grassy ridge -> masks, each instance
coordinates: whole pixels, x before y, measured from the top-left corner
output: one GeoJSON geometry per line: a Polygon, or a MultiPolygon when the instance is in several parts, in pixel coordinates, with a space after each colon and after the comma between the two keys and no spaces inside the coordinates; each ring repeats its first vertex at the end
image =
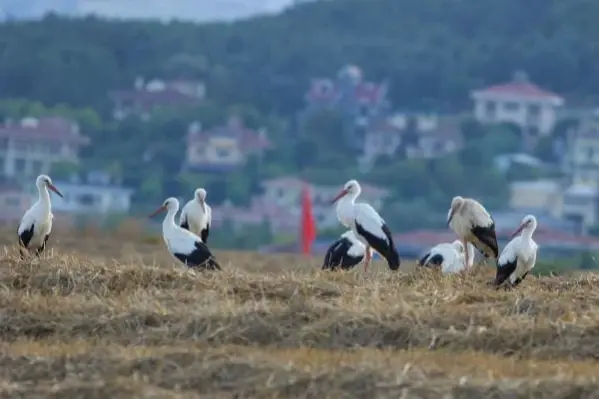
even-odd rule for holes
{"type": "Polygon", "coordinates": [[[460,398],[513,397],[557,398],[572,395],[582,397],[596,393],[597,328],[599,297],[596,293],[599,280],[595,274],[580,274],[574,277],[531,277],[516,292],[494,291],[486,285],[494,271],[485,269],[473,278],[443,277],[428,271],[392,274],[379,262],[367,275],[357,272],[333,274],[317,271],[319,259],[229,252],[216,253],[227,271],[209,276],[177,268],[161,246],[127,244],[107,240],[78,243],[66,237],[55,240],[54,253],[40,260],[18,262],[15,248],[7,247],[0,270],[0,370],[0,393],[33,397],[221,397],[391,397],[430,398],[450,394],[460,398]]]}

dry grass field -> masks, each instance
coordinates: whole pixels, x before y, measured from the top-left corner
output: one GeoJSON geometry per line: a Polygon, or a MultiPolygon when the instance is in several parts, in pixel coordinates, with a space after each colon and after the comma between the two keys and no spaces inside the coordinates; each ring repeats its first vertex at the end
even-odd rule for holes
{"type": "Polygon", "coordinates": [[[599,279],[594,275],[527,279],[516,292],[492,290],[485,284],[492,278],[492,269],[472,278],[442,277],[423,271],[390,274],[380,263],[367,273],[324,273],[317,270],[320,259],[227,252],[215,252],[226,272],[205,275],[177,267],[160,244],[129,244],[126,239],[115,237],[77,243],[74,238],[52,237],[52,251],[40,260],[18,261],[9,237],[4,238],[0,272],[0,396],[38,398],[377,398],[599,398],[599,365],[599,279]]]}

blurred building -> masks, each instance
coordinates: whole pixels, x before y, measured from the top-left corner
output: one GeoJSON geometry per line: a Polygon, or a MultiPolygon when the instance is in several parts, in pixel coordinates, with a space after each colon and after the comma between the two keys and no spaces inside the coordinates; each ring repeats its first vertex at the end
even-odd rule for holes
{"type": "Polygon", "coordinates": [[[48,117],[38,118],[28,117],[19,121],[7,120],[0,126],[0,175],[4,177],[17,178],[36,175],[41,173],[48,174],[55,163],[68,163],[77,164],[79,160],[79,151],[82,146],[89,143],[89,139],[81,134],[77,123],[62,117],[48,117]]]}
{"type": "Polygon", "coordinates": [[[522,72],[516,72],[512,81],[476,90],[471,93],[471,97],[474,101],[474,117],[481,123],[512,123],[520,127],[526,135],[535,138],[541,135],[547,135],[551,133],[558,119],[559,108],[564,104],[564,100],[561,96],[541,88],[528,80],[526,74],[522,72]]]}

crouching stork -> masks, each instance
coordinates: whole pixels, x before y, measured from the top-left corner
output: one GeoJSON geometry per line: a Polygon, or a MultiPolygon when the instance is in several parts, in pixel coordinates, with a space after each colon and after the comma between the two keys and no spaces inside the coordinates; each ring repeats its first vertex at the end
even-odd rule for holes
{"type": "Polygon", "coordinates": [[[366,247],[363,243],[359,241],[353,231],[349,230],[341,235],[341,237],[330,246],[326,253],[322,267],[323,270],[336,270],[338,267],[344,270],[348,270],[354,267],[362,261],[365,255],[366,247]]]}

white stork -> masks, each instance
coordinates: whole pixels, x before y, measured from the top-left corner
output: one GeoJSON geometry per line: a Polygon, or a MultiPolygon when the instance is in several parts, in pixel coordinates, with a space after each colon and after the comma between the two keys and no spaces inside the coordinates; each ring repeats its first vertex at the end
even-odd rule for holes
{"type": "Polygon", "coordinates": [[[515,287],[521,283],[535,265],[537,256],[538,246],[532,238],[532,235],[537,227],[537,222],[535,216],[531,215],[527,215],[523,219],[519,227],[512,235],[512,239],[503,250],[497,263],[497,269],[495,285],[499,286],[509,279],[510,286],[515,287]],[[518,236],[519,232],[523,234],[518,236]]]}
{"type": "Polygon", "coordinates": [[[24,249],[29,250],[35,250],[35,255],[39,256],[44,250],[52,229],[53,215],[51,211],[51,204],[49,190],[53,191],[62,198],[62,193],[54,186],[50,177],[43,175],[39,175],[36,180],[36,185],[38,192],[38,199],[25,213],[22,218],[17,231],[19,239],[21,257],[24,257],[24,249]]]}
{"type": "Polygon", "coordinates": [[[364,257],[366,248],[364,244],[360,242],[352,230],[349,230],[341,235],[341,237],[330,246],[326,253],[322,267],[323,270],[329,269],[331,270],[335,270],[339,267],[344,270],[349,270],[361,262],[364,257]]]}
{"type": "Polygon", "coordinates": [[[207,244],[211,223],[211,207],[206,202],[206,190],[202,188],[197,188],[194,193],[194,198],[186,203],[181,212],[179,219],[179,224],[181,228],[186,229],[199,236],[205,244],[207,244]]]}
{"type": "MultiPolygon", "coordinates": [[[[482,252],[487,257],[494,259],[498,259],[498,246],[496,237],[494,220],[482,205],[474,199],[457,196],[452,199],[450,210],[448,214],[447,224],[458,236],[462,242],[464,247],[469,243],[473,244],[475,248],[482,252]]],[[[467,250],[465,254],[467,264],[470,264],[469,254],[467,250]]]]}
{"type": "Polygon", "coordinates": [[[475,254],[473,245],[468,243],[469,264],[466,263],[464,248],[462,243],[460,240],[456,240],[452,243],[441,243],[431,248],[418,262],[418,265],[428,267],[433,266],[440,267],[443,274],[451,273],[458,273],[466,270],[472,267],[475,254]]]}
{"type": "Polygon", "coordinates": [[[387,225],[380,215],[368,204],[355,202],[361,192],[361,188],[359,184],[356,180],[349,180],[340,192],[332,201],[332,203],[337,202],[336,211],[339,221],[345,226],[350,228],[355,234],[358,239],[366,246],[365,261],[365,272],[368,268],[371,261],[371,248],[377,252],[387,261],[388,265],[391,270],[397,270],[400,266],[400,256],[394,244],[391,232],[387,225]]]}
{"type": "Polygon", "coordinates": [[[176,198],[170,197],[165,200],[161,207],[160,207],[149,216],[152,217],[166,210],[167,212],[162,225],[163,237],[169,252],[176,258],[188,267],[206,270],[221,270],[220,266],[217,262],[206,244],[202,242],[200,237],[189,231],[181,228],[175,224],[175,216],[179,209],[179,202],[176,198]]]}

